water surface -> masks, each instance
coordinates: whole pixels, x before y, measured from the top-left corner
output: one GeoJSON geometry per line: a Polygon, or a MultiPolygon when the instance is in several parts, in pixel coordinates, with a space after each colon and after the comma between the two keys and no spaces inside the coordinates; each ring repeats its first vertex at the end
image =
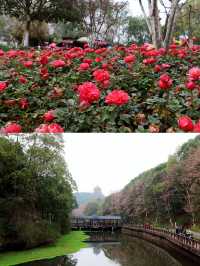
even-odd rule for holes
{"type": "Polygon", "coordinates": [[[114,234],[105,234],[99,233],[97,234],[92,234],[91,241],[93,241],[89,243],[87,248],[82,249],[78,252],[67,256],[58,257],[54,259],[37,261],[23,264],[19,266],[198,266],[198,264],[193,262],[179,254],[175,252],[169,252],[147,241],[140,239],[131,237],[127,237],[114,234]]]}

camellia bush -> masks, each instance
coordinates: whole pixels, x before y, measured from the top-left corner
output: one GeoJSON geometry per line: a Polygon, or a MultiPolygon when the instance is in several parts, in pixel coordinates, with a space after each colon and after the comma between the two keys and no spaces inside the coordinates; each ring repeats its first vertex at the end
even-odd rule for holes
{"type": "Polygon", "coordinates": [[[0,126],[1,132],[8,133],[31,132],[53,133],[72,132],[200,132],[200,67],[200,46],[189,47],[172,44],[167,52],[164,48],[156,50],[149,44],[138,46],[134,44],[128,47],[122,46],[117,46],[110,49],[104,48],[94,50],[87,46],[83,49],[79,48],[65,49],[58,48],[53,44],[46,50],[10,50],[6,52],[0,50],[0,126]]]}

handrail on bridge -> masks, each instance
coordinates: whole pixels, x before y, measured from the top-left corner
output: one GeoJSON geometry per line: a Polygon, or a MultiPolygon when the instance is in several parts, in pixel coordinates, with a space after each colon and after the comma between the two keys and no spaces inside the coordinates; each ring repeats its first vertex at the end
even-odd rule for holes
{"type": "Polygon", "coordinates": [[[180,245],[180,243],[182,247],[186,247],[192,250],[197,252],[200,257],[200,242],[199,240],[188,237],[182,234],[178,234],[173,232],[169,229],[161,228],[154,227],[150,225],[130,225],[128,224],[123,226],[124,229],[140,230],[141,231],[164,237],[168,240],[175,243],[180,245]]]}

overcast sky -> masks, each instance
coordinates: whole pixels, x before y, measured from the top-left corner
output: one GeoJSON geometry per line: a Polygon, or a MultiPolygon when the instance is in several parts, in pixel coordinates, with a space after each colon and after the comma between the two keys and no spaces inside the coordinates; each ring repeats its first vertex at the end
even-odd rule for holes
{"type": "MultiPolygon", "coordinates": [[[[139,2],[139,0],[128,0],[129,4],[129,10],[131,15],[134,16],[140,16],[142,15],[143,17],[143,14],[140,7],[139,2]]],[[[160,10],[160,17],[162,18],[162,22],[164,23],[165,15],[163,7],[161,6],[159,2],[158,3],[160,10]]],[[[147,0],[142,0],[143,5],[148,16],[148,4],[147,0]]],[[[166,5],[167,7],[168,5],[169,8],[170,4],[168,0],[163,0],[163,1],[166,5]]],[[[115,0],[118,1],[120,0],[115,0]]]]}
{"type": "Polygon", "coordinates": [[[174,153],[178,147],[189,139],[193,138],[198,134],[175,133],[177,134],[145,134],[140,133],[138,134],[64,134],[66,157],[69,169],[74,179],[77,183],[79,191],[83,192],[92,192],[94,187],[98,185],[102,188],[104,194],[108,195],[123,188],[128,182],[139,174],[167,160],[169,155],[174,153]]]}

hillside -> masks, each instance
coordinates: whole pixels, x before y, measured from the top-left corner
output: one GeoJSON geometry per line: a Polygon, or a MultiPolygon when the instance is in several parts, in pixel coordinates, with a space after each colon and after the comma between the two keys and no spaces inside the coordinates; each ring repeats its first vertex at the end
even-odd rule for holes
{"type": "Polygon", "coordinates": [[[103,210],[103,214],[119,214],[123,215],[124,219],[138,223],[149,222],[156,224],[168,224],[166,225],[177,223],[196,224],[200,224],[200,143],[200,136],[198,136],[194,139],[191,139],[180,147],[175,154],[169,157],[168,161],[153,168],[141,174],[133,179],[119,192],[106,197],[102,208],[103,210]]]}
{"type": "Polygon", "coordinates": [[[101,188],[97,187],[95,187],[93,192],[78,192],[74,193],[78,206],[83,205],[81,204],[86,204],[92,201],[94,201],[98,199],[103,199],[104,197],[103,192],[102,194],[101,188]]]}

